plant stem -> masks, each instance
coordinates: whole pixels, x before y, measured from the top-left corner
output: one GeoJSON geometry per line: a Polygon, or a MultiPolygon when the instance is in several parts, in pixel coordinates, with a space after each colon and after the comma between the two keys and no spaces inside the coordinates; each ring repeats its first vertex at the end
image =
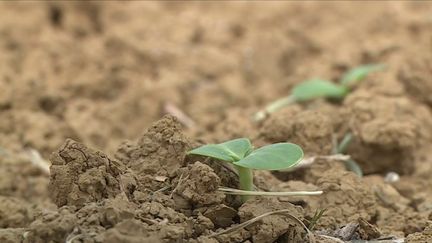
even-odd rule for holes
{"type": "MultiPolygon", "coordinates": [[[[250,191],[254,191],[253,178],[253,174],[252,169],[247,168],[235,165],[239,175],[239,187],[241,190],[250,191]]],[[[251,198],[251,196],[247,195],[243,195],[241,196],[242,202],[246,202],[247,200],[251,198]]]]}
{"type": "Polygon", "coordinates": [[[352,134],[353,133],[347,133],[337,147],[336,152],[337,153],[342,154],[346,152],[348,146],[351,142],[353,137],[352,134]]]}
{"type": "Polygon", "coordinates": [[[345,165],[347,169],[353,172],[360,177],[362,177],[363,176],[363,172],[361,168],[356,161],[355,161],[351,159],[350,159],[346,161],[345,160],[345,165]]]}
{"type": "MultiPolygon", "coordinates": [[[[342,154],[346,152],[347,149],[353,138],[353,137],[352,133],[347,133],[337,147],[335,152],[338,153],[342,154]]],[[[345,167],[356,174],[360,177],[364,176],[361,168],[358,164],[357,162],[352,159],[347,159],[349,160],[344,161],[345,167]]]]}
{"type": "Polygon", "coordinates": [[[258,112],[254,115],[254,120],[256,121],[260,121],[264,119],[270,114],[275,112],[283,108],[284,107],[296,102],[297,101],[292,95],[285,97],[277,100],[271,103],[265,107],[266,108],[258,112]]]}

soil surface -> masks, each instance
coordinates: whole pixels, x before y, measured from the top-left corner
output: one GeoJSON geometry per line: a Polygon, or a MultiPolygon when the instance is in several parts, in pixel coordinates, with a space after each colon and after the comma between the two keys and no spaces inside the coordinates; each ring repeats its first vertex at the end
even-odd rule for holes
{"type": "Polygon", "coordinates": [[[431,2],[381,2],[377,3],[319,2],[186,2],[131,2],[42,2],[0,3],[0,242],[50,243],[181,242],[199,243],[238,242],[414,242],[432,242],[432,98],[431,2]],[[200,144],[220,142],[246,136],[257,146],[287,141],[299,144],[307,157],[332,155],[336,144],[349,132],[353,138],[345,153],[358,162],[364,172],[363,178],[349,171],[340,161],[321,157],[308,167],[289,172],[255,171],[255,184],[260,190],[271,191],[324,190],[323,195],[310,197],[256,197],[243,204],[237,196],[226,195],[218,189],[222,187],[237,188],[238,176],[218,161],[185,154],[200,144]],[[293,105],[273,114],[261,123],[252,122],[252,115],[273,100],[287,95],[295,84],[313,76],[336,81],[349,68],[368,63],[383,63],[386,69],[369,76],[341,102],[321,100],[293,105]],[[251,224],[246,223],[263,214],[281,210],[290,212],[269,215],[251,224]],[[314,213],[325,209],[323,216],[313,224],[314,213]]]}

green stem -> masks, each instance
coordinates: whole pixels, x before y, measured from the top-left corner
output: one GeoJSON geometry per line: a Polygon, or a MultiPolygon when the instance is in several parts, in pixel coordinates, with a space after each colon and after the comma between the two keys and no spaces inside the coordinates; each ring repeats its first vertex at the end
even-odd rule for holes
{"type": "MultiPolygon", "coordinates": [[[[337,147],[335,152],[341,154],[345,153],[347,149],[353,138],[353,137],[352,133],[347,133],[337,147]]],[[[345,161],[344,162],[345,166],[348,170],[353,172],[359,176],[360,177],[364,176],[361,168],[355,160],[350,159],[345,161]]]]}
{"type": "Polygon", "coordinates": [[[258,112],[254,115],[254,120],[256,121],[260,121],[264,119],[270,114],[275,112],[297,101],[292,95],[285,97],[277,100],[271,103],[265,107],[266,108],[258,112]]]}
{"type": "Polygon", "coordinates": [[[341,154],[345,153],[348,147],[348,146],[351,142],[353,137],[351,133],[347,133],[337,147],[336,153],[341,153],[341,154]]]}
{"type": "MultiPolygon", "coordinates": [[[[250,191],[254,191],[253,178],[253,174],[252,169],[247,168],[235,165],[239,175],[239,187],[241,190],[250,191]]],[[[248,195],[242,195],[241,197],[243,202],[245,202],[252,197],[248,195]]]]}
{"type": "Polygon", "coordinates": [[[355,161],[351,159],[350,159],[346,161],[345,160],[345,165],[347,169],[353,172],[359,176],[360,177],[364,176],[363,175],[363,172],[361,168],[356,161],[355,161]]]}

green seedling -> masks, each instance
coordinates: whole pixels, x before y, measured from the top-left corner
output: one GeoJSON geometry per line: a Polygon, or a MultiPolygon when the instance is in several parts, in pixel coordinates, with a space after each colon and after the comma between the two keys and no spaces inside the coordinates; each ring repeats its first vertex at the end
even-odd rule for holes
{"type": "Polygon", "coordinates": [[[342,86],[346,87],[351,88],[358,84],[358,83],[366,78],[368,74],[369,74],[373,72],[384,70],[385,66],[381,64],[366,64],[368,65],[363,65],[350,70],[344,74],[342,78],[339,82],[342,86]]]}
{"type": "Polygon", "coordinates": [[[324,98],[341,100],[362,80],[363,80],[369,73],[381,70],[385,67],[382,65],[375,65],[371,64],[369,65],[365,65],[352,69],[345,73],[339,81],[339,85],[328,80],[316,79],[307,80],[299,84],[293,88],[291,93],[289,96],[276,100],[254,115],[254,121],[260,121],[266,118],[270,114],[275,112],[293,103],[297,103],[304,102],[320,98],[324,98]]]}
{"type": "MultiPolygon", "coordinates": [[[[290,143],[278,143],[265,146],[255,150],[248,138],[240,138],[217,144],[210,144],[199,147],[188,152],[188,154],[206,156],[230,163],[236,168],[239,176],[239,186],[241,190],[231,189],[223,189],[229,194],[241,195],[244,202],[253,195],[267,195],[266,192],[258,192],[254,193],[253,174],[253,169],[266,170],[279,170],[288,168],[297,165],[303,157],[303,151],[298,145],[290,143]]],[[[311,192],[305,192],[301,195],[311,195],[311,192]]]]}
{"type": "MultiPolygon", "coordinates": [[[[348,146],[351,142],[353,137],[351,133],[347,133],[342,140],[335,148],[333,152],[335,153],[333,154],[341,154],[345,153],[348,147],[348,146]]],[[[349,160],[344,161],[346,169],[353,172],[360,177],[364,176],[363,175],[363,172],[361,168],[356,161],[352,159],[347,159],[349,160]]]]}
{"type": "Polygon", "coordinates": [[[317,223],[322,217],[327,210],[328,209],[322,209],[318,210],[318,208],[315,212],[315,213],[310,220],[308,220],[309,222],[308,227],[310,231],[313,231],[317,223]]]}

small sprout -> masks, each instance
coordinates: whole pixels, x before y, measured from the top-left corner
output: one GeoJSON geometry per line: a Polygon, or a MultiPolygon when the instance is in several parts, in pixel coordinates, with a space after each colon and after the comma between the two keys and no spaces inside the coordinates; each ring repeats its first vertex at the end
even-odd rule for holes
{"type": "MultiPolygon", "coordinates": [[[[253,178],[252,169],[268,170],[279,170],[289,168],[298,164],[303,157],[303,150],[298,145],[290,143],[278,143],[265,146],[255,150],[248,138],[240,138],[217,144],[204,145],[188,152],[190,154],[205,156],[232,163],[237,170],[239,175],[239,179],[240,189],[246,191],[254,191],[253,178]]],[[[242,198],[244,202],[251,196],[246,192],[242,192],[242,198]]]]}
{"type": "Polygon", "coordinates": [[[350,88],[354,86],[360,81],[366,78],[367,75],[373,72],[382,70],[386,67],[385,66],[381,64],[370,64],[366,65],[363,65],[350,70],[346,73],[344,75],[340,81],[340,84],[345,87],[350,88]]]}
{"type": "Polygon", "coordinates": [[[351,132],[347,132],[344,137],[340,143],[335,146],[336,147],[334,153],[337,154],[341,154],[345,153],[348,148],[348,147],[351,142],[353,138],[353,136],[351,132]]]}
{"type": "Polygon", "coordinates": [[[375,64],[370,64],[357,67],[346,72],[338,84],[326,80],[318,79],[313,79],[305,81],[295,86],[289,96],[279,99],[266,106],[264,109],[256,113],[253,117],[255,121],[260,121],[266,118],[270,114],[275,112],[293,103],[304,102],[320,98],[343,99],[357,83],[364,79],[369,74],[372,72],[382,70],[385,65],[375,64]]]}
{"type": "Polygon", "coordinates": [[[314,214],[313,217],[309,220],[307,221],[309,222],[308,227],[310,231],[313,231],[316,225],[320,218],[322,218],[322,217],[327,210],[328,209],[323,209],[319,210],[317,209],[314,214]]]}
{"type": "Polygon", "coordinates": [[[277,100],[273,102],[267,106],[262,110],[256,113],[253,118],[254,118],[255,121],[260,121],[266,118],[268,114],[271,114],[277,111],[283,107],[287,106],[293,103],[297,102],[297,100],[291,95],[277,100]]]}
{"type": "Polygon", "coordinates": [[[326,80],[317,79],[314,79],[303,82],[293,88],[292,92],[292,96],[296,101],[301,102],[307,101],[319,98],[336,98],[340,99],[344,97],[348,93],[348,89],[342,86],[338,85],[326,80]]]}
{"type": "MultiPolygon", "coordinates": [[[[335,151],[333,152],[336,154],[344,154],[352,140],[353,137],[351,133],[347,133],[342,140],[336,147],[335,151]]],[[[358,164],[357,162],[352,159],[349,159],[344,161],[346,169],[353,172],[360,177],[364,176],[363,175],[363,172],[361,168],[358,164]]]]}
{"type": "Polygon", "coordinates": [[[345,164],[346,169],[355,173],[357,176],[362,177],[363,175],[362,169],[361,168],[357,162],[351,159],[348,160],[344,162],[345,164]]]}

